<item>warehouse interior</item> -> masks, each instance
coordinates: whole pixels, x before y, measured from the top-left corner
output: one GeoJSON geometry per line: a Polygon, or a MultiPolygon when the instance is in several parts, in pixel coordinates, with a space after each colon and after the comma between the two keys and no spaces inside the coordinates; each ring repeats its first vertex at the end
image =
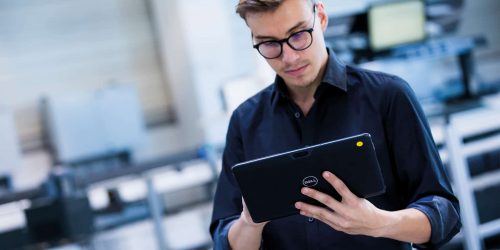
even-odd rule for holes
{"type": "MultiPolygon", "coordinates": [[[[0,249],[213,249],[209,229],[214,191],[221,168],[221,161],[230,114],[239,104],[273,82],[275,73],[252,47],[250,30],[235,12],[236,1],[224,0],[74,0],[0,1],[0,249]]],[[[424,110],[454,191],[460,201],[462,229],[443,249],[500,249],[500,65],[500,0],[322,0],[330,17],[325,36],[326,43],[344,63],[398,75],[410,84],[424,110]],[[410,9],[397,7],[409,2],[410,9]]]]}

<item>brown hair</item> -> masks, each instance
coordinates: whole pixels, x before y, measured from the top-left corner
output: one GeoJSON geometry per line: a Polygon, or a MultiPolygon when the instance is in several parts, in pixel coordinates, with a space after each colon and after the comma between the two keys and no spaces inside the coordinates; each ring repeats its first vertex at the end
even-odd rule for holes
{"type": "MultiPolygon", "coordinates": [[[[240,17],[246,20],[246,17],[247,13],[254,13],[272,11],[276,10],[285,0],[239,0],[239,2],[237,6],[236,7],[236,13],[240,15],[240,17]]],[[[317,1],[313,0],[307,0],[314,4],[317,1]]]]}

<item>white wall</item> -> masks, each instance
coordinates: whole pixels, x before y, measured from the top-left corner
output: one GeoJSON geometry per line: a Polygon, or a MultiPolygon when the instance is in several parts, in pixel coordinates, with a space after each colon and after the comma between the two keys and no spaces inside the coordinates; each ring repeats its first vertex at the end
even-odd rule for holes
{"type": "Polygon", "coordinates": [[[0,145],[0,176],[5,175],[10,176],[15,169],[21,167],[21,157],[20,150],[16,135],[16,131],[14,126],[13,117],[11,112],[0,108],[0,136],[1,140],[0,145]]]}
{"type": "Polygon", "coordinates": [[[226,0],[192,0],[188,1],[176,0],[165,1],[159,0],[151,0],[153,4],[154,15],[161,43],[161,53],[172,90],[174,104],[177,112],[179,131],[185,135],[184,143],[219,142],[224,137],[227,124],[227,119],[222,100],[222,86],[237,77],[255,74],[254,52],[251,46],[250,34],[244,23],[234,12],[234,2],[226,0]]]}
{"type": "Polygon", "coordinates": [[[0,105],[7,106],[14,110],[19,136],[24,144],[40,139],[40,123],[37,105],[40,98],[46,94],[61,95],[96,89],[112,82],[134,84],[138,89],[142,106],[148,120],[160,116],[166,116],[170,103],[170,93],[160,66],[153,33],[147,11],[147,0],[75,0],[71,1],[53,0],[28,0],[26,1],[0,1],[0,105]]]}

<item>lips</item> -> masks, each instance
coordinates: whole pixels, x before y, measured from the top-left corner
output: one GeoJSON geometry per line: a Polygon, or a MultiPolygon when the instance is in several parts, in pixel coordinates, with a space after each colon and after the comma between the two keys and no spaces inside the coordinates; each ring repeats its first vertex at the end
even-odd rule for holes
{"type": "Polygon", "coordinates": [[[292,76],[296,77],[302,75],[305,71],[308,65],[306,65],[296,68],[285,70],[285,73],[291,76],[292,76]]]}

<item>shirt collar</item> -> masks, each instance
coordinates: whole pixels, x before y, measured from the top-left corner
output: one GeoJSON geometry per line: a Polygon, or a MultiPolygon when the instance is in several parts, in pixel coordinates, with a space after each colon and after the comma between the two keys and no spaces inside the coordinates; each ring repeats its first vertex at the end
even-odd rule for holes
{"type": "MultiPolygon", "coordinates": [[[[320,85],[323,84],[327,84],[347,92],[347,79],[346,66],[335,54],[331,49],[327,47],[328,59],[325,72],[320,85]]],[[[283,79],[278,75],[276,75],[274,83],[274,93],[272,96],[272,104],[274,105],[280,99],[286,99],[288,95],[288,91],[285,83],[283,79]]],[[[317,92],[314,96],[317,96],[319,90],[321,86],[319,86],[317,92]]]]}
{"type": "Polygon", "coordinates": [[[338,88],[347,93],[347,75],[346,66],[335,54],[330,48],[327,48],[328,54],[328,60],[323,78],[321,83],[326,83],[338,88]]]}

